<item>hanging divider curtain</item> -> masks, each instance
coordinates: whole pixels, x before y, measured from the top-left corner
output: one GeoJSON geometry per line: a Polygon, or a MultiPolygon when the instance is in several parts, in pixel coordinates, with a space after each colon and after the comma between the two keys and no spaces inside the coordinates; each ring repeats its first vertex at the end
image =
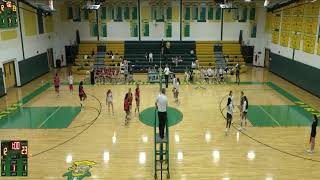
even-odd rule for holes
{"type": "Polygon", "coordinates": [[[166,37],[172,37],[172,22],[170,21],[166,21],[165,24],[165,31],[166,37]]]}
{"type": "Polygon", "coordinates": [[[137,21],[132,20],[130,23],[130,36],[133,37],[138,37],[138,26],[137,21]]]}
{"type": "Polygon", "coordinates": [[[101,27],[100,34],[102,37],[107,37],[107,23],[101,23],[101,27]]]}

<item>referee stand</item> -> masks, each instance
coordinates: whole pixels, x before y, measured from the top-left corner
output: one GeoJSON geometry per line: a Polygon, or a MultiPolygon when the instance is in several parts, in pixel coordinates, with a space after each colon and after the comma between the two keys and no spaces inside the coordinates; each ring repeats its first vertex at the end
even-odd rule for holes
{"type": "Polygon", "coordinates": [[[159,129],[157,128],[157,124],[159,124],[159,121],[157,113],[157,109],[155,109],[155,117],[154,122],[155,120],[154,127],[154,177],[156,180],[157,176],[157,172],[160,171],[161,178],[162,180],[163,172],[166,171],[167,173],[167,178],[170,178],[170,174],[169,151],[169,133],[168,122],[166,122],[164,139],[161,139],[160,136],[159,129]]]}
{"type": "MultiPolygon", "coordinates": [[[[160,175],[161,179],[162,180],[163,172],[166,171],[167,173],[167,178],[170,178],[170,174],[169,151],[169,134],[168,121],[168,117],[166,123],[165,130],[164,139],[161,139],[159,129],[157,128],[157,124],[159,124],[159,119],[157,114],[157,108],[155,109],[154,122],[154,178],[157,179],[157,172],[160,171],[160,175]]],[[[160,85],[160,91],[161,93],[162,85],[162,81],[163,75],[161,65],[161,60],[160,62],[159,74],[160,80],[159,79],[160,85]]]]}

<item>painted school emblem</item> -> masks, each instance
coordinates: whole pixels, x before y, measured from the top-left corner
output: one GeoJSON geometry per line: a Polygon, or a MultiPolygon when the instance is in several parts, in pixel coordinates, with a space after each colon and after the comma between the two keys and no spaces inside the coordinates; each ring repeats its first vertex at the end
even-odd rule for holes
{"type": "Polygon", "coordinates": [[[92,167],[92,166],[96,164],[95,162],[91,161],[77,161],[73,162],[72,166],[68,168],[68,172],[67,172],[62,176],[69,178],[66,180],[81,180],[85,178],[86,177],[91,177],[91,173],[90,170],[92,167]]]}

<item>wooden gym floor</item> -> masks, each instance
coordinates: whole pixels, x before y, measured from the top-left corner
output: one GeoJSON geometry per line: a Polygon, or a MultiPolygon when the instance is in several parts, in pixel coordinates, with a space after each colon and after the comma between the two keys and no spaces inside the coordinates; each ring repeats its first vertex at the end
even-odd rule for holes
{"type": "MultiPolygon", "coordinates": [[[[271,82],[305,103],[320,110],[320,102],[318,98],[276,76],[261,68],[249,68],[248,72],[241,75],[241,80],[256,83],[236,85],[232,83],[221,85],[201,85],[205,88],[197,88],[199,85],[182,85],[180,92],[180,105],[174,104],[170,86],[167,92],[169,99],[169,105],[178,109],[183,113],[183,120],[175,126],[170,127],[170,141],[171,179],[269,179],[320,179],[320,142],[318,137],[316,141],[316,152],[311,155],[305,152],[309,147],[308,143],[310,127],[305,125],[299,126],[282,124],[276,125],[250,124],[243,133],[239,132],[233,127],[228,137],[224,135],[225,121],[220,111],[220,101],[223,108],[226,103],[224,98],[230,90],[234,91],[235,105],[239,104],[240,91],[243,90],[249,99],[249,104],[253,106],[293,106],[295,103],[269,86],[256,82],[271,82]]],[[[135,85],[103,85],[99,86],[84,86],[89,98],[85,102],[85,107],[66,128],[41,129],[49,126],[33,126],[37,129],[0,129],[0,136],[2,140],[29,140],[29,176],[21,179],[68,179],[63,176],[74,161],[88,160],[97,163],[90,168],[91,176],[84,179],[153,179],[153,128],[147,126],[140,122],[138,116],[133,114],[132,119],[128,126],[124,126],[123,97],[130,86],[134,91],[135,85]],[[115,110],[115,114],[109,113],[105,101],[105,94],[108,88],[113,90],[115,110]]],[[[79,107],[76,85],[74,95],[69,94],[67,86],[61,86],[61,96],[57,98],[52,87],[35,96],[29,101],[21,106],[24,108],[79,107]]],[[[53,79],[54,71],[20,88],[10,89],[7,96],[0,98],[1,111],[53,79]]],[[[141,85],[141,110],[153,106],[159,90],[159,84],[153,85],[141,85]]],[[[51,117],[54,112],[40,124],[43,125],[49,121],[54,124],[64,121],[64,115],[51,117]]],[[[281,117],[275,116],[265,108],[261,117],[269,117],[269,121],[280,121],[281,117]]],[[[234,115],[234,126],[238,127],[239,117],[239,110],[234,115]]],[[[61,69],[59,73],[62,80],[66,81],[66,69],[61,69]]],[[[260,110],[251,115],[259,121],[260,110]]],[[[136,75],[135,79],[146,80],[145,75],[136,75]]],[[[75,76],[77,82],[85,77],[75,76]]],[[[0,179],[13,179],[2,177],[0,179]]]]}

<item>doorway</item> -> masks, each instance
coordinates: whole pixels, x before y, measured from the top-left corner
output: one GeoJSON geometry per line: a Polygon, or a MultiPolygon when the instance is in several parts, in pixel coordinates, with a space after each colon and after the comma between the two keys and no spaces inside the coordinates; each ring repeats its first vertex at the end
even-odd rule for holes
{"type": "Polygon", "coordinates": [[[265,52],[265,57],[264,61],[265,67],[269,68],[270,58],[270,49],[267,49],[266,47],[265,52]]]}
{"type": "Polygon", "coordinates": [[[53,67],[53,50],[54,49],[50,48],[48,49],[47,50],[48,64],[50,71],[53,67]]]}
{"type": "Polygon", "coordinates": [[[7,89],[15,86],[16,85],[16,81],[15,70],[14,61],[13,61],[3,64],[4,69],[5,83],[7,89]]]}

